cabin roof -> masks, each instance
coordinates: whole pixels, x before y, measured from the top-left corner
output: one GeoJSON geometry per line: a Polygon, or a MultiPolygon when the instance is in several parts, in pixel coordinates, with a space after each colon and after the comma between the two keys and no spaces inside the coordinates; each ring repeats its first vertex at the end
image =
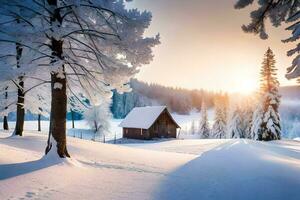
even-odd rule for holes
{"type": "MultiPolygon", "coordinates": [[[[165,106],[148,106],[144,107],[135,107],[125,118],[121,123],[119,126],[121,127],[128,128],[134,128],[149,129],[161,114],[167,107],[165,106]]],[[[172,118],[171,114],[168,112],[171,118],[177,126],[178,128],[179,126],[176,121],[172,118]]]]}

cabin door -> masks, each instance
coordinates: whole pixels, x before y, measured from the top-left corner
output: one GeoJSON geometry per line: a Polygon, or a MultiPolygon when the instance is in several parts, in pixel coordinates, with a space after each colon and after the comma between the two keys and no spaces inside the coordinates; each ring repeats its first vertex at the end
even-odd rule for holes
{"type": "Polygon", "coordinates": [[[161,124],[160,136],[163,138],[167,138],[168,136],[167,124],[166,121],[162,121],[161,124]]]}
{"type": "Polygon", "coordinates": [[[159,132],[160,128],[158,123],[156,122],[154,125],[153,129],[152,138],[158,138],[159,136],[159,132]]]}

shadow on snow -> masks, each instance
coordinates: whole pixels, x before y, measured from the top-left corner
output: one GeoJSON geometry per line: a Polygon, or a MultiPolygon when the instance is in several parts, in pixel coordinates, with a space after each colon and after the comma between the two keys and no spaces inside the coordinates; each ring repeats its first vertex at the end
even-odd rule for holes
{"type": "Polygon", "coordinates": [[[57,164],[61,163],[60,159],[49,159],[48,156],[45,156],[38,160],[20,163],[6,164],[0,164],[0,180],[2,180],[15,177],[21,175],[27,174],[33,172],[47,168],[57,164]]]}
{"type": "Polygon", "coordinates": [[[165,177],[161,184],[155,189],[154,199],[174,200],[178,199],[182,200],[187,199],[216,200],[223,199],[264,200],[268,199],[277,200],[282,200],[286,199],[293,200],[300,199],[299,186],[300,188],[300,167],[299,165],[300,153],[294,150],[269,143],[260,142],[245,140],[232,140],[205,153],[184,165],[165,177]],[[298,159],[297,165],[289,165],[281,159],[277,160],[271,158],[279,158],[286,160],[291,160],[298,159]]]}

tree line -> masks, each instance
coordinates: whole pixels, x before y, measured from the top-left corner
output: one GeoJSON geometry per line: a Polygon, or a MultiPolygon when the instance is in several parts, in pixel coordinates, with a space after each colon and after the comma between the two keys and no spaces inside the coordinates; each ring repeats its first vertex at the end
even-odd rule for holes
{"type": "Polygon", "coordinates": [[[156,105],[166,105],[170,111],[175,113],[182,114],[189,114],[193,109],[200,111],[201,107],[202,101],[205,101],[208,108],[214,107],[214,100],[215,96],[218,96],[222,92],[213,92],[205,90],[191,90],[180,88],[168,87],[157,84],[150,84],[140,81],[136,79],[132,79],[130,84],[132,91],[121,94],[116,91],[114,91],[112,99],[111,108],[112,113],[115,118],[119,119],[123,118],[135,107],[149,106],[156,105]]]}

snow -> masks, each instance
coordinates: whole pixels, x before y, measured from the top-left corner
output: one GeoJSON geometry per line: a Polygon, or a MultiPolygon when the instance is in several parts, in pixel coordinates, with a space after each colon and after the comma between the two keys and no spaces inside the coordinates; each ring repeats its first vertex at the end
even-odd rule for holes
{"type": "Polygon", "coordinates": [[[42,158],[46,142],[46,134],[38,134],[26,131],[24,137],[9,137],[10,133],[6,132],[0,132],[0,199],[122,199],[141,200],[162,199],[166,200],[189,199],[228,199],[263,200],[267,199],[278,200],[284,199],[295,200],[300,198],[299,188],[300,182],[300,141],[285,140],[266,143],[249,140],[236,139],[220,140],[216,139],[200,140],[161,140],[142,143],[129,143],[121,145],[106,144],[68,137],[68,148],[73,160],[59,160],[50,158],[42,158]]]}
{"type": "Polygon", "coordinates": [[[135,107],[125,118],[122,122],[121,121],[120,127],[132,128],[136,128],[147,129],[151,127],[151,126],[159,116],[166,108],[166,106],[148,106],[144,107],[135,107]]]}
{"type": "Polygon", "coordinates": [[[62,89],[63,85],[60,83],[56,82],[56,84],[55,82],[53,88],[56,89],[62,89]]]}

